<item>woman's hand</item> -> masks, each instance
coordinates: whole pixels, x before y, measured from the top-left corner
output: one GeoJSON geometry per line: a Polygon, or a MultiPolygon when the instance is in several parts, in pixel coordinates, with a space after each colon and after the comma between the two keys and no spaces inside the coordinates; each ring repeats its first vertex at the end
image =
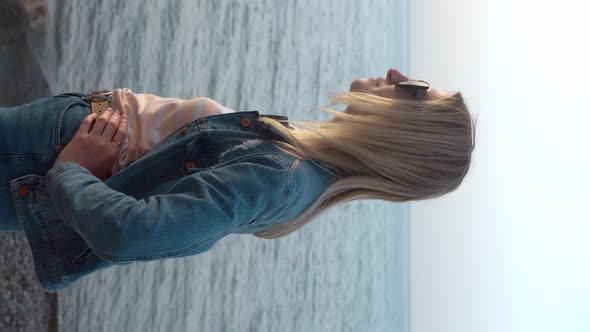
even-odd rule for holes
{"type": "Polygon", "coordinates": [[[75,162],[85,168],[95,176],[103,181],[107,180],[111,175],[111,167],[117,158],[121,147],[113,141],[123,142],[126,139],[129,125],[128,119],[125,114],[121,116],[117,113],[113,113],[111,108],[107,108],[109,109],[99,116],[93,113],[89,115],[83,120],[79,129],[72,139],[60,153],[54,165],[69,161],[75,162]]]}

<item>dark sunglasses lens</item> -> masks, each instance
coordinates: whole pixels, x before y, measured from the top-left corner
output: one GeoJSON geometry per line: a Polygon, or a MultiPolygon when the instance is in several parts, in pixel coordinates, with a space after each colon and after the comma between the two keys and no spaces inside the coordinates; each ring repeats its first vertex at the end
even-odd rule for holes
{"type": "Polygon", "coordinates": [[[416,100],[423,100],[426,94],[426,89],[417,89],[415,93],[416,100]]]}
{"type": "Polygon", "coordinates": [[[406,81],[402,81],[397,83],[398,85],[403,86],[409,86],[419,88],[424,88],[428,89],[430,87],[429,83],[426,82],[421,80],[408,80],[406,81]]]}
{"type": "Polygon", "coordinates": [[[426,90],[428,89],[430,85],[426,82],[421,80],[408,80],[406,81],[399,82],[396,84],[405,89],[415,96],[416,100],[423,100],[426,94],[426,90]]]}

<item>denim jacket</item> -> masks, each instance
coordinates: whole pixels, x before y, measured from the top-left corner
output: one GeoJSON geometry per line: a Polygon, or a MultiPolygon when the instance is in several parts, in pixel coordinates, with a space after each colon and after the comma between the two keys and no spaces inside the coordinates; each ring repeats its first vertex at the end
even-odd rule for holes
{"type": "Polygon", "coordinates": [[[281,138],[280,134],[256,120],[260,115],[283,121],[288,128],[287,116],[261,115],[257,111],[215,115],[201,118],[177,130],[154,147],[149,153],[103,182],[75,162],[66,162],[53,166],[45,176],[32,174],[10,181],[19,218],[32,249],[36,274],[44,290],[53,293],[70,285],[90,273],[116,265],[195,255],[208,251],[218,240],[231,233],[253,234],[290,220],[306,209],[338,177],[334,171],[309,160],[302,160],[295,170],[290,169],[297,159],[282,152],[268,140],[281,138]]]}

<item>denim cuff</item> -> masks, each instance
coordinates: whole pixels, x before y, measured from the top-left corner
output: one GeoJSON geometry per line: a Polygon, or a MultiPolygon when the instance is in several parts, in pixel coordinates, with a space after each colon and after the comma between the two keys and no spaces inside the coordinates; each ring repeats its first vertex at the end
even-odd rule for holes
{"type": "Polygon", "coordinates": [[[90,174],[92,174],[88,170],[79,164],[71,161],[66,161],[68,162],[63,162],[53,166],[48,172],[45,178],[45,185],[48,191],[51,192],[51,185],[54,179],[55,179],[61,174],[70,169],[75,169],[82,170],[90,174]]]}

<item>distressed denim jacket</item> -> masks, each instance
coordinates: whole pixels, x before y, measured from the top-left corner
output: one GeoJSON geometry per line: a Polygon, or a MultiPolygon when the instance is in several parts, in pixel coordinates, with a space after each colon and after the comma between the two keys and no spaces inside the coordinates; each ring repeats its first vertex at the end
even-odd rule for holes
{"type": "MultiPolygon", "coordinates": [[[[306,209],[338,177],[334,171],[313,161],[301,160],[295,171],[290,168],[297,159],[280,151],[270,140],[282,138],[279,134],[256,120],[260,115],[258,111],[249,111],[203,117],[177,130],[154,147],[149,153],[103,182],[77,163],[65,162],[52,167],[45,176],[29,175],[11,181],[18,215],[32,250],[37,276],[44,290],[53,293],[70,285],[90,273],[116,265],[195,255],[208,251],[218,240],[231,233],[253,234],[290,220],[306,209]]],[[[282,121],[288,128],[287,116],[263,115],[282,121]]]]}

